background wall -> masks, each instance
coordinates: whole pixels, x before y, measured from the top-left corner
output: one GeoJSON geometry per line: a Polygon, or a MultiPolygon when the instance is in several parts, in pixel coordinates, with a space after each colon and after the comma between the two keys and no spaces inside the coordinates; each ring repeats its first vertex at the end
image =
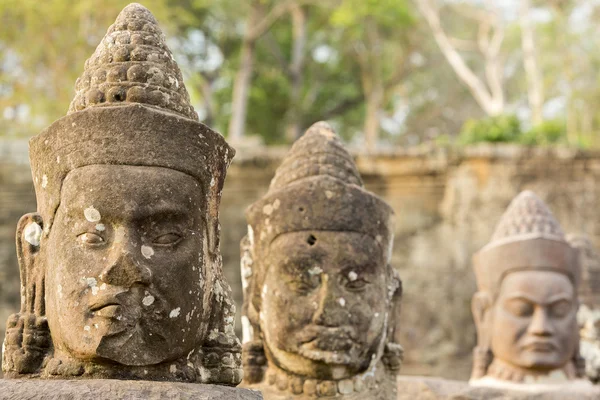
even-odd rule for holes
{"type": "MultiPolygon", "coordinates": [[[[403,346],[407,350],[403,374],[424,374],[467,380],[470,373],[471,350],[475,342],[475,331],[470,312],[470,299],[475,290],[474,276],[470,264],[470,256],[489,240],[496,222],[512,198],[521,190],[532,189],[548,203],[566,232],[586,233],[597,247],[600,243],[600,220],[595,207],[600,197],[600,153],[558,148],[528,148],[509,145],[501,146],[482,145],[457,151],[436,148],[408,150],[368,157],[358,155],[356,160],[367,187],[392,204],[397,216],[393,263],[400,273],[404,283],[405,295],[403,301],[403,346]]],[[[23,141],[0,141],[0,329],[2,333],[8,315],[18,310],[19,284],[14,241],[16,223],[21,215],[35,210],[35,199],[27,157],[27,144],[23,141]]],[[[223,259],[227,277],[233,288],[239,311],[241,307],[241,286],[239,272],[239,242],[246,232],[244,209],[264,193],[286,149],[272,149],[265,150],[239,150],[227,177],[221,210],[223,259]]]]}

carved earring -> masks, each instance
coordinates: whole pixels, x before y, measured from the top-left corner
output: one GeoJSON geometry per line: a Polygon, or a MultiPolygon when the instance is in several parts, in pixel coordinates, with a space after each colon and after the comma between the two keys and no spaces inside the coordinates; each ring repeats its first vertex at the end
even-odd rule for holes
{"type": "Polygon", "coordinates": [[[40,249],[43,230],[43,219],[38,213],[31,213],[23,216],[18,223],[16,237],[16,243],[21,282],[21,309],[19,313],[11,315],[8,320],[6,336],[5,349],[3,356],[3,370],[8,374],[27,374],[39,372],[42,364],[51,347],[50,333],[45,315],[45,307],[44,298],[45,292],[44,271],[36,262],[36,257],[40,249]]]}

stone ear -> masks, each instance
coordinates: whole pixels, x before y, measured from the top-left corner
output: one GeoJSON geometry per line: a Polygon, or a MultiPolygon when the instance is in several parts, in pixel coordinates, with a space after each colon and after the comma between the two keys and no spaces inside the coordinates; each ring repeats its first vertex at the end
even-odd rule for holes
{"type": "Polygon", "coordinates": [[[386,367],[392,372],[397,373],[402,365],[404,351],[400,343],[400,327],[401,301],[403,290],[402,282],[397,271],[388,266],[388,267],[392,272],[392,278],[395,289],[391,299],[390,322],[388,332],[388,337],[384,352],[382,359],[386,367]]]}
{"type": "Polygon", "coordinates": [[[477,331],[478,339],[478,347],[490,348],[491,339],[490,334],[491,327],[487,326],[490,324],[490,313],[493,301],[490,293],[479,291],[474,294],[472,299],[471,308],[477,331]]]}
{"type": "Polygon", "coordinates": [[[19,313],[11,315],[8,319],[4,345],[3,362],[3,370],[7,376],[38,373],[45,358],[51,347],[51,340],[47,321],[45,316],[44,283],[44,270],[35,260],[39,252],[43,230],[43,221],[40,215],[36,213],[23,215],[18,222],[16,236],[16,244],[21,282],[21,309],[19,313]]]}
{"type": "Polygon", "coordinates": [[[40,214],[36,213],[30,213],[21,217],[17,225],[16,240],[17,257],[19,265],[21,282],[21,313],[29,313],[41,316],[45,315],[44,298],[44,271],[36,262],[36,257],[40,250],[43,231],[43,220],[40,214]]]}
{"type": "Polygon", "coordinates": [[[473,295],[471,307],[477,331],[477,345],[473,351],[473,365],[471,377],[472,380],[480,379],[485,376],[493,358],[491,350],[491,326],[489,326],[491,322],[491,308],[493,304],[493,300],[490,293],[480,291],[473,295]]]}

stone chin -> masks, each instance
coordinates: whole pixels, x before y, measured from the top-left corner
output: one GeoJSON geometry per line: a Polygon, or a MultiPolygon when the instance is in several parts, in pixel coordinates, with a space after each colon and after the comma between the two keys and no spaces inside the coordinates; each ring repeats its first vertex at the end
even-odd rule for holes
{"type": "Polygon", "coordinates": [[[139,366],[160,364],[173,358],[173,354],[177,354],[181,353],[182,348],[177,351],[171,347],[169,341],[164,337],[154,334],[145,334],[137,330],[133,332],[124,332],[113,335],[106,336],[102,338],[96,352],[99,357],[113,361],[128,366],[139,366]]]}
{"type": "Polygon", "coordinates": [[[382,334],[370,348],[366,349],[364,345],[353,342],[349,345],[345,342],[344,346],[334,346],[337,350],[323,346],[324,342],[314,341],[301,344],[295,349],[288,351],[269,344],[267,339],[265,348],[268,357],[275,365],[284,370],[294,374],[317,379],[347,379],[366,371],[376,356],[382,339],[382,334]]]}

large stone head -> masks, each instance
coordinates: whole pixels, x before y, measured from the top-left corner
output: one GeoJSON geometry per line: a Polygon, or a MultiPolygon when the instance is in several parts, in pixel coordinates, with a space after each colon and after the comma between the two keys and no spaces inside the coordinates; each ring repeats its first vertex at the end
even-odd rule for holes
{"type": "Polygon", "coordinates": [[[489,244],[480,250],[473,258],[478,287],[478,292],[473,296],[472,307],[478,333],[478,340],[472,379],[478,379],[486,375],[503,380],[521,382],[527,378],[547,375],[555,371],[562,371],[568,379],[577,377],[574,360],[578,357],[578,330],[576,317],[578,305],[577,289],[580,275],[578,253],[566,240],[560,226],[544,203],[533,192],[525,191],[515,198],[501,219],[489,244]]]}
{"type": "MultiPolygon", "coordinates": [[[[101,371],[111,377],[113,368],[103,365],[117,365],[120,376],[141,374],[147,378],[237,383],[241,377],[235,367],[239,357],[239,344],[233,333],[233,304],[229,298],[229,288],[223,280],[219,242],[218,208],[226,172],[234,152],[220,135],[201,123],[190,104],[181,73],[164,41],[164,36],[151,13],[141,5],[131,4],[123,10],[85,66],[85,71],[76,84],[76,95],[66,115],[30,141],[30,156],[39,212],[25,216],[20,220],[17,237],[22,283],[22,309],[8,324],[18,332],[34,328],[41,332],[49,327],[47,374],[78,375],[101,371]],[[201,361],[210,346],[228,349],[229,371],[222,377],[201,361]]],[[[30,361],[10,360],[10,353],[3,368],[10,372],[26,373],[36,371],[30,361]]]]}
{"type": "Polygon", "coordinates": [[[294,145],[278,169],[267,194],[247,209],[248,233],[243,246],[242,272],[246,287],[244,304],[245,380],[251,383],[259,382],[263,377],[262,364],[299,376],[324,379],[345,379],[369,370],[385,355],[389,355],[389,368],[398,368],[398,346],[394,344],[401,289],[399,279],[390,265],[393,230],[392,224],[393,212],[385,202],[365,190],[353,160],[327,123],[320,122],[312,126],[294,145]]]}

